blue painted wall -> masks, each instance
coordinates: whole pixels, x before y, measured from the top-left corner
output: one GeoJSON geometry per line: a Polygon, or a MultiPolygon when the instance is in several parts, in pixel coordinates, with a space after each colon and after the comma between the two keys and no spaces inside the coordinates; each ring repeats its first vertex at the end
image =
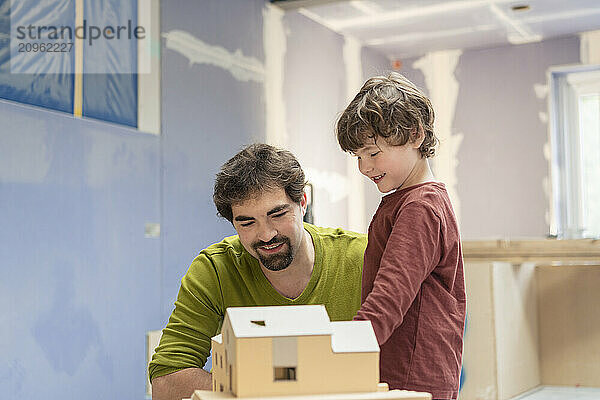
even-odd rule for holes
{"type": "Polygon", "coordinates": [[[3,306],[0,322],[0,397],[8,399],[43,397],[47,399],[120,398],[143,398],[145,354],[144,337],[147,327],[159,324],[159,299],[151,294],[159,292],[159,240],[144,237],[144,223],[159,221],[159,141],[156,137],[137,133],[129,129],[88,120],[79,120],[57,113],[1,101],[0,168],[0,271],[0,302],[3,306]]]}

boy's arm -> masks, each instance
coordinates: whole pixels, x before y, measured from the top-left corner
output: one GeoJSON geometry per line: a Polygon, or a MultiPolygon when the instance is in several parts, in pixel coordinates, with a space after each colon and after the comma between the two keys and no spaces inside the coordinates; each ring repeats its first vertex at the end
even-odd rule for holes
{"type": "Polygon", "coordinates": [[[436,266],[440,258],[440,243],[441,239],[440,219],[428,205],[417,202],[413,202],[402,208],[396,217],[395,222],[383,253],[372,288],[362,305],[355,319],[371,321],[379,344],[385,343],[396,328],[401,324],[406,313],[413,302],[424,281],[436,266]]]}

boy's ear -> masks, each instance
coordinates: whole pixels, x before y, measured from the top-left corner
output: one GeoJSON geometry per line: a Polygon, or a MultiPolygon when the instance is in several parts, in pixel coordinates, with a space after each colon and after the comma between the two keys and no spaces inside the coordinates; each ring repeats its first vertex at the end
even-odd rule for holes
{"type": "Polygon", "coordinates": [[[420,124],[417,130],[414,127],[411,133],[411,139],[412,147],[419,149],[422,144],[425,138],[425,135],[423,127],[420,124]]]}

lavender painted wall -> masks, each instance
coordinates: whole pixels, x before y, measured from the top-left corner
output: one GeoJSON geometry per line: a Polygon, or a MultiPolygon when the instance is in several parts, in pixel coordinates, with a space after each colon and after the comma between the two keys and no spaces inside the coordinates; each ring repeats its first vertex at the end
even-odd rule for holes
{"type": "Polygon", "coordinates": [[[363,80],[366,80],[371,77],[379,75],[386,75],[391,69],[391,61],[383,54],[371,48],[367,47],[362,47],[361,52],[361,57],[363,80]]]}
{"type": "MultiPolygon", "coordinates": [[[[338,114],[344,105],[346,88],[343,49],[344,40],[342,36],[333,32],[300,14],[292,11],[284,16],[284,26],[288,32],[284,76],[284,98],[286,110],[286,128],[288,135],[288,148],[297,156],[303,168],[311,168],[324,173],[336,173],[346,177],[346,156],[339,150],[334,134],[334,124],[338,114]]],[[[316,224],[324,226],[343,226],[347,221],[347,198],[335,200],[336,193],[331,192],[334,183],[331,179],[325,186],[316,182],[314,189],[315,202],[314,215],[316,224]]]]}
{"type": "Polygon", "coordinates": [[[550,66],[579,63],[579,39],[575,36],[530,44],[469,51],[462,53],[455,74],[460,86],[457,103],[453,131],[465,135],[457,156],[459,163],[457,168],[458,192],[462,207],[461,231],[464,239],[475,239],[485,237],[520,237],[529,236],[542,237],[548,234],[549,228],[545,216],[548,206],[548,201],[544,192],[543,181],[549,174],[548,163],[544,157],[543,148],[547,140],[547,124],[540,120],[539,114],[548,112],[546,98],[537,98],[534,85],[547,85],[546,72],[550,66]]]}

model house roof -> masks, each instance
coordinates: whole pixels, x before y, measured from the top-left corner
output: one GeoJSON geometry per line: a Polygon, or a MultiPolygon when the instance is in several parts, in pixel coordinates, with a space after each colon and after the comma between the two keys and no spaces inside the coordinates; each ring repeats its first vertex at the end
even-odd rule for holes
{"type": "MultiPolygon", "coordinates": [[[[228,308],[227,312],[234,336],[238,338],[265,337],[304,336],[313,335],[331,335],[332,351],[336,353],[355,352],[379,352],[379,347],[370,321],[345,321],[331,322],[323,305],[302,305],[300,306],[274,306],[252,307],[236,307],[228,308]]],[[[220,343],[222,339],[219,334],[214,339],[220,343]]]]}
{"type": "Polygon", "coordinates": [[[333,335],[333,329],[325,307],[321,305],[303,305],[301,306],[274,306],[252,307],[229,307],[227,311],[234,335],[239,338],[254,337],[273,337],[319,335],[333,335]]]}
{"type": "Polygon", "coordinates": [[[332,342],[332,349],[334,353],[355,352],[378,352],[379,348],[375,334],[370,321],[341,321],[329,323],[333,329],[332,342]]]}

